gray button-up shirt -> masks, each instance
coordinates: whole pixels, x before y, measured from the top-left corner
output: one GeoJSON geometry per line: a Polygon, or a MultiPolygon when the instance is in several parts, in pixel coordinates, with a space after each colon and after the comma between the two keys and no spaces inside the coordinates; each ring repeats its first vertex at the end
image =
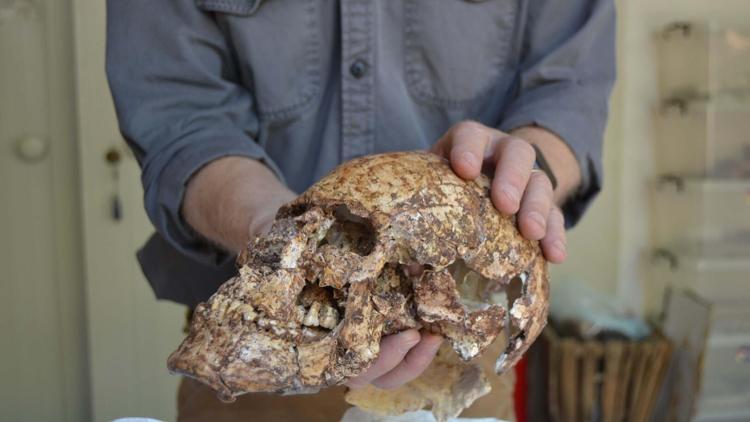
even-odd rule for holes
{"type": "Polygon", "coordinates": [[[615,18],[613,0],[108,0],[107,70],[122,131],[141,164],[146,209],[158,233],[138,255],[157,296],[192,305],[206,298],[233,270],[230,257],[207,244],[183,222],[179,211],[187,180],[203,165],[222,156],[237,155],[260,159],[294,190],[301,192],[342,161],[370,153],[428,148],[455,122],[469,118],[506,131],[526,125],[539,125],[561,136],[575,152],[583,172],[583,183],[576,197],[563,208],[570,223],[576,221],[600,187],[601,144],[615,67],[615,18]]]}

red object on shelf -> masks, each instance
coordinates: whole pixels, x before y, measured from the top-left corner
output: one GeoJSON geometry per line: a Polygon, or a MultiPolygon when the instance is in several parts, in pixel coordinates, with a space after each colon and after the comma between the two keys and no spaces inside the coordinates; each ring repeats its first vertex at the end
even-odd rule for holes
{"type": "Polygon", "coordinates": [[[528,418],[526,402],[527,403],[528,388],[527,369],[527,358],[525,355],[517,364],[515,367],[515,371],[516,379],[513,392],[514,408],[516,419],[517,422],[527,422],[528,418]]]}

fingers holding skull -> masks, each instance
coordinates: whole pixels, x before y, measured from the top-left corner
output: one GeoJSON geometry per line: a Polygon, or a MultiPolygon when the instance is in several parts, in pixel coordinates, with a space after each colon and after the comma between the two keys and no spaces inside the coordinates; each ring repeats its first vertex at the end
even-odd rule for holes
{"type": "Polygon", "coordinates": [[[464,121],[455,125],[431,148],[432,152],[448,159],[453,169],[459,177],[469,180],[476,179],[483,171],[492,177],[491,194],[492,202],[499,211],[507,215],[517,213],[519,229],[524,237],[531,240],[540,240],[546,259],[554,263],[562,263],[566,257],[565,244],[565,233],[563,217],[553,200],[553,189],[549,179],[542,171],[534,170],[535,152],[530,143],[522,139],[472,121],[464,121]]]}
{"type": "Polygon", "coordinates": [[[564,217],[560,209],[555,206],[550,211],[547,224],[547,230],[545,236],[541,241],[542,248],[548,260],[552,262],[562,262],[567,258],[566,247],[566,238],[564,217]]]}
{"type": "Polygon", "coordinates": [[[441,336],[411,329],[385,337],[381,340],[379,355],[371,367],[359,376],[350,380],[347,384],[350,388],[361,388],[368,384],[381,388],[394,388],[405,384],[419,376],[429,365],[437,352],[442,340],[441,336]]]}
{"type": "Polygon", "coordinates": [[[552,200],[553,189],[549,179],[542,171],[536,170],[531,172],[527,186],[520,206],[518,224],[521,232],[524,237],[534,240],[540,240],[545,237],[548,223],[549,215],[553,205],[552,200]]]}
{"type": "Polygon", "coordinates": [[[399,387],[418,377],[421,373],[425,371],[437,353],[443,339],[440,335],[433,334],[426,332],[422,332],[419,342],[409,350],[398,365],[388,372],[373,380],[371,383],[377,387],[386,389],[399,387]]]}
{"type": "MultiPolygon", "coordinates": [[[[432,147],[431,151],[448,159],[454,172],[463,179],[472,180],[484,173],[492,177],[490,197],[497,210],[507,215],[518,214],[518,229],[524,237],[531,240],[539,240],[546,258],[551,262],[558,263],[565,260],[565,236],[563,215],[554,203],[552,181],[542,172],[533,168],[536,157],[534,149],[529,142],[475,122],[466,121],[456,124],[432,147]]],[[[442,336],[408,330],[403,332],[385,337],[381,341],[380,353],[374,364],[364,373],[348,382],[350,388],[358,388],[370,384],[382,388],[394,388],[409,382],[423,372],[434,357],[442,341],[442,336]]],[[[421,265],[413,265],[407,268],[407,274],[417,277],[422,271],[421,265]]]]}

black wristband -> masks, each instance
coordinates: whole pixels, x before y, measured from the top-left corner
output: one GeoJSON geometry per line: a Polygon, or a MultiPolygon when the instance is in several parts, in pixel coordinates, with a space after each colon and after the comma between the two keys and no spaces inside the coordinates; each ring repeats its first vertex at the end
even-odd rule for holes
{"type": "Polygon", "coordinates": [[[552,185],[553,191],[557,186],[557,180],[552,170],[542,152],[540,148],[536,145],[532,143],[531,145],[534,150],[536,155],[536,159],[533,167],[542,171],[546,174],[550,181],[552,185]]]}

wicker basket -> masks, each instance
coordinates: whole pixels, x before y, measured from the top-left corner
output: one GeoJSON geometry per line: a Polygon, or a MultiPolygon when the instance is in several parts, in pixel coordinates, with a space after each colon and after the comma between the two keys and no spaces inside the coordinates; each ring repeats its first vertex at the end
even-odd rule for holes
{"type": "Polygon", "coordinates": [[[642,341],[632,341],[612,340],[603,342],[594,340],[584,341],[574,338],[560,337],[554,328],[548,326],[543,334],[547,347],[549,417],[554,421],[598,421],[609,422],[632,421],[646,421],[650,419],[654,404],[669,364],[672,348],[668,340],[655,330],[655,334],[642,341]]]}

